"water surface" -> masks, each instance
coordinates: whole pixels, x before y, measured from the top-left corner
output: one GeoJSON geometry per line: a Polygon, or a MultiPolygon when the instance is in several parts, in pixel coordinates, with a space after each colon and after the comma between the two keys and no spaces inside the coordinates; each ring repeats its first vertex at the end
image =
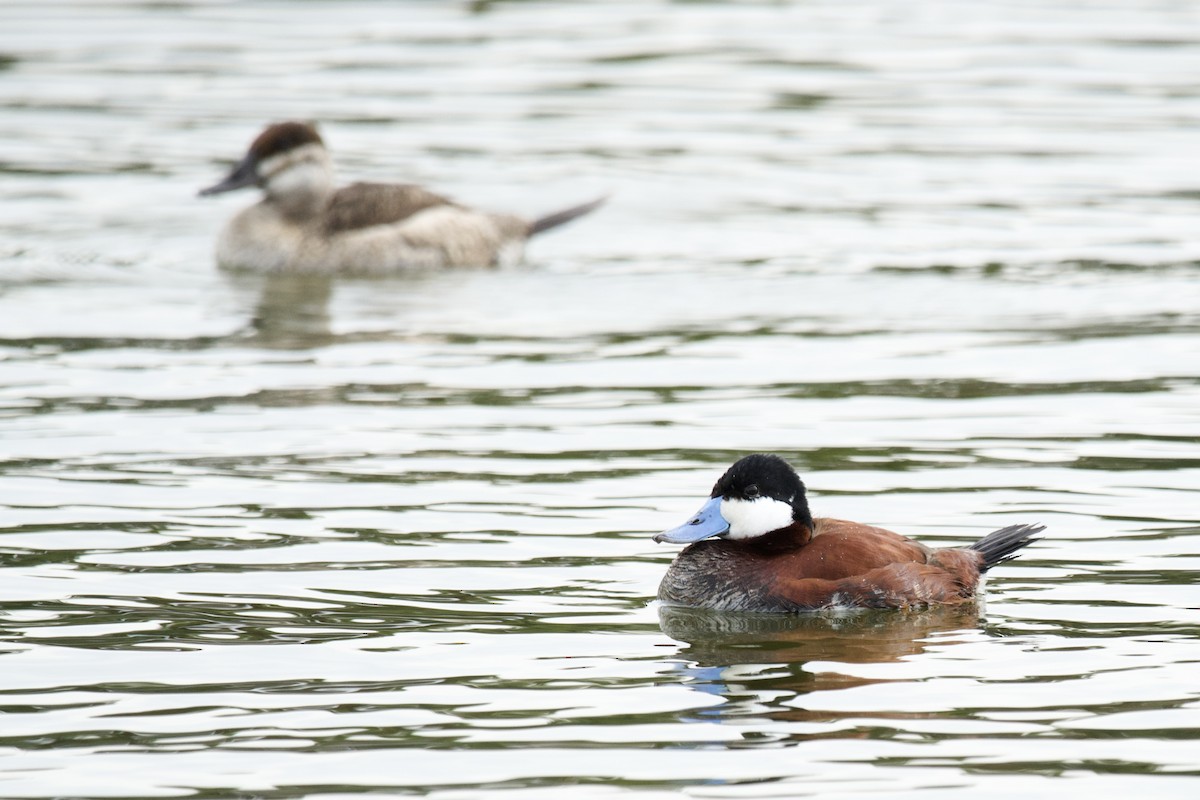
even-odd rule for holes
{"type": "Polygon", "coordinates": [[[1193,3],[858,2],[128,3],[8,2],[0,10],[0,472],[0,795],[7,797],[335,798],[368,794],[466,798],[607,797],[1116,796],[1193,797],[1199,784],[1200,536],[1195,487],[1200,476],[1200,179],[1197,8],[1193,3]],[[1021,559],[995,571],[979,609],[771,620],[659,608],[651,599],[674,550],[649,539],[693,510],[726,464],[759,449],[781,453],[803,472],[815,512],[882,525],[937,545],[959,545],[1012,522],[1043,522],[1048,535],[1021,559]],[[602,212],[532,242],[526,267],[339,282],[223,277],[211,261],[214,232],[249,196],[199,200],[194,191],[219,177],[267,120],[318,119],[345,178],[418,181],[473,204],[534,215],[612,191],[602,212]]]}

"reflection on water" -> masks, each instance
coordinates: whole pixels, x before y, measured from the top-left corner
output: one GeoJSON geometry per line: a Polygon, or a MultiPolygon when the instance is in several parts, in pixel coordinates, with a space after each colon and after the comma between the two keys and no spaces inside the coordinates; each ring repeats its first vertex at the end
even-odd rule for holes
{"type": "MultiPolygon", "coordinates": [[[[725,704],[700,712],[700,719],[710,721],[758,716],[777,721],[828,720],[840,718],[837,713],[804,710],[803,695],[891,682],[892,678],[873,678],[838,672],[834,664],[885,664],[921,654],[931,642],[941,648],[955,641],[949,634],[979,627],[980,610],[972,607],[937,608],[919,612],[848,611],[790,615],[719,613],[698,609],[659,606],[659,619],[665,634],[688,645],[678,653],[688,661],[680,667],[680,677],[694,689],[725,699],[725,704]],[[810,662],[819,662],[817,669],[805,669],[810,662]]],[[[895,713],[877,712],[883,718],[898,718],[895,713]]]]}
{"type": "Polygon", "coordinates": [[[979,627],[981,610],[974,607],[945,607],[916,612],[891,613],[871,611],[816,612],[808,614],[717,613],[705,610],[663,605],[659,609],[660,624],[667,636],[690,645],[680,653],[702,665],[720,666],[750,663],[791,663],[800,665],[809,661],[830,661],[842,663],[886,663],[923,652],[925,642],[932,634],[979,627]]]}
{"type": "Polygon", "coordinates": [[[258,299],[250,325],[254,343],[266,347],[289,348],[319,347],[333,342],[329,305],[333,292],[333,278],[321,276],[273,275],[261,278],[242,276],[229,278],[243,290],[258,289],[258,299]]]}
{"type": "Polygon", "coordinates": [[[981,797],[1195,793],[1197,603],[1200,412],[1197,195],[1194,9],[1185,4],[942,3],[812,2],[348,3],[0,3],[0,174],[0,712],[0,795],[7,797],[323,797],[377,794],[440,797],[631,796],[884,796],[951,791],[981,797]],[[674,551],[652,544],[740,454],[774,450],[801,468],[816,513],[881,525],[938,545],[962,545],[1011,522],[1039,520],[1053,533],[989,579],[986,608],[761,618],[657,607],[650,601],[674,551]],[[192,193],[270,119],[316,119],[336,144],[341,179],[418,182],[474,206],[534,213],[612,190],[603,218],[535,241],[523,269],[426,273],[375,282],[219,275],[212,238],[243,200],[199,202],[192,193]]]}

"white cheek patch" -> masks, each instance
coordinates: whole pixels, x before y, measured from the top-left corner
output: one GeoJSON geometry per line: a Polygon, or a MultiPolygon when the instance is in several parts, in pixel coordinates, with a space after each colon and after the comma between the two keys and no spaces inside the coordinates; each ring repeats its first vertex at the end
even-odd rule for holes
{"type": "Polygon", "coordinates": [[[753,500],[723,499],[720,508],[721,516],[731,525],[729,530],[724,537],[733,540],[754,538],[788,526],[793,523],[793,510],[791,506],[781,501],[766,497],[760,497],[753,500]]]}
{"type": "Polygon", "coordinates": [[[319,145],[309,144],[263,160],[258,164],[258,172],[272,193],[281,194],[329,185],[332,177],[327,155],[319,145]]]}

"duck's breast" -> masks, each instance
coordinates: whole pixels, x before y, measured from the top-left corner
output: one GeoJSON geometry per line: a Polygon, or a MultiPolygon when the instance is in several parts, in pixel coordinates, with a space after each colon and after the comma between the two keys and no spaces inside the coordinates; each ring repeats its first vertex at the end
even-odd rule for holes
{"type": "Polygon", "coordinates": [[[259,203],[241,211],[228,222],[218,237],[216,252],[217,263],[223,268],[231,270],[269,273],[287,271],[293,267],[308,238],[304,227],[287,219],[268,203],[259,203]]]}
{"type": "Polygon", "coordinates": [[[764,571],[767,561],[746,553],[744,548],[731,547],[728,542],[709,540],[690,545],[677,556],[668,569],[659,586],[658,598],[666,603],[723,611],[786,611],[792,609],[773,603],[768,590],[773,579],[764,571]]]}

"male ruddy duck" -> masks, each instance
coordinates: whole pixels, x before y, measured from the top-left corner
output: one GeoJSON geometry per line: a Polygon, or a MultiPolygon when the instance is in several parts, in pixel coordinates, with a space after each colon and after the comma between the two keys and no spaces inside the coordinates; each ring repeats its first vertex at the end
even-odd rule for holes
{"type": "Polygon", "coordinates": [[[756,454],[739,459],[715,484],[710,499],[688,523],[656,535],[654,541],[691,544],[676,557],[661,583],[657,597],[666,603],[725,611],[796,612],[830,608],[911,608],[972,603],[983,573],[1012,557],[1045,528],[1037,525],[1013,525],[993,532],[968,547],[934,549],[888,530],[836,519],[811,517],[805,495],[805,487],[795,471],[779,456],[756,454]]]}
{"type": "Polygon", "coordinates": [[[413,184],[356,183],[336,189],[331,159],[315,126],[297,121],[271,124],[254,140],[247,153],[224,180],[199,192],[202,197],[256,185],[264,191],[264,199],[234,216],[220,234],[216,250],[218,263],[224,268],[265,273],[294,272],[337,274],[388,274],[418,268],[495,265],[520,261],[527,238],[571,221],[601,205],[601,199],[530,221],[516,215],[475,211],[413,184]]]}

